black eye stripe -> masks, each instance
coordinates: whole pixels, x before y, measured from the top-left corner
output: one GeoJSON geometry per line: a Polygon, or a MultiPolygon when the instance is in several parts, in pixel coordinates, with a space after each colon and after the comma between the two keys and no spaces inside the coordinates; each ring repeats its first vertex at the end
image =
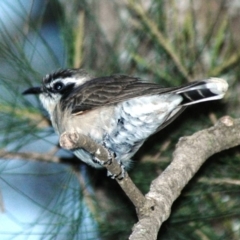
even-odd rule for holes
{"type": "MultiPolygon", "coordinates": [[[[75,85],[75,83],[70,83],[66,85],[65,85],[62,83],[61,82],[62,86],[61,88],[57,88],[60,86],[55,86],[53,85],[52,87],[46,87],[44,88],[46,92],[48,92],[54,94],[60,94],[63,96],[61,97],[66,97],[70,92],[71,94],[71,92],[75,85]]],[[[58,85],[57,82],[55,85],[58,85]]]]}
{"type": "Polygon", "coordinates": [[[60,82],[56,82],[52,84],[50,84],[52,85],[48,84],[44,87],[45,91],[53,93],[55,93],[61,92],[65,89],[66,85],[65,87],[64,83],[60,82]]]}

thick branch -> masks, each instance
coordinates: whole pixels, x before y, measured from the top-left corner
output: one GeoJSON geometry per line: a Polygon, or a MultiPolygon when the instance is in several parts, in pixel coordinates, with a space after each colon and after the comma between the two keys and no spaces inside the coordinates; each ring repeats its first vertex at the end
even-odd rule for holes
{"type": "Polygon", "coordinates": [[[156,239],[161,225],[169,216],[171,211],[171,206],[180,194],[182,190],[188,182],[194,175],[205,161],[208,158],[214,154],[233,147],[240,145],[240,119],[235,120],[227,116],[222,118],[211,128],[197,132],[191,136],[181,138],[178,143],[175,151],[173,155],[174,156],[173,160],[163,173],[152,182],[149,193],[147,193],[146,198],[155,200],[155,210],[149,215],[144,217],[134,226],[134,230],[129,239],[133,240],[150,239],[156,239]]]}

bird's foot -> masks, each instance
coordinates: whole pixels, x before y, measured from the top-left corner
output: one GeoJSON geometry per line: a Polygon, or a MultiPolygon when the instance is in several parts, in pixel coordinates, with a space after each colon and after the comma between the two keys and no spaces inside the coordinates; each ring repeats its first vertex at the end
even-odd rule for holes
{"type": "Polygon", "coordinates": [[[121,163],[120,162],[121,171],[117,174],[112,174],[108,169],[107,173],[107,176],[113,179],[115,179],[122,180],[125,176],[125,174],[126,176],[125,171],[126,173],[124,165],[121,163]]]}

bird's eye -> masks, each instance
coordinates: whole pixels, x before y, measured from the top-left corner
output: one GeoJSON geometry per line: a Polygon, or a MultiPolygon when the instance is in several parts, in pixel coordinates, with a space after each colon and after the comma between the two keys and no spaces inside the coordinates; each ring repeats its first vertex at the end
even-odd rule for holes
{"type": "Polygon", "coordinates": [[[60,91],[64,86],[65,85],[61,82],[58,82],[53,85],[53,89],[56,91],[60,91]]]}

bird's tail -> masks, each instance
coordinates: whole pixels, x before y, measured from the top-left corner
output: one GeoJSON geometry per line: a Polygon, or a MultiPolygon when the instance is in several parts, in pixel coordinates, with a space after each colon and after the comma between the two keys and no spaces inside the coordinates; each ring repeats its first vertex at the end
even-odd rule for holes
{"type": "Polygon", "coordinates": [[[201,102],[215,100],[222,99],[225,94],[228,88],[228,85],[226,81],[222,79],[218,78],[211,78],[209,79],[204,80],[200,81],[197,81],[180,88],[180,89],[176,90],[177,94],[182,96],[183,97],[183,101],[181,103],[182,106],[185,106],[201,102]]]}

